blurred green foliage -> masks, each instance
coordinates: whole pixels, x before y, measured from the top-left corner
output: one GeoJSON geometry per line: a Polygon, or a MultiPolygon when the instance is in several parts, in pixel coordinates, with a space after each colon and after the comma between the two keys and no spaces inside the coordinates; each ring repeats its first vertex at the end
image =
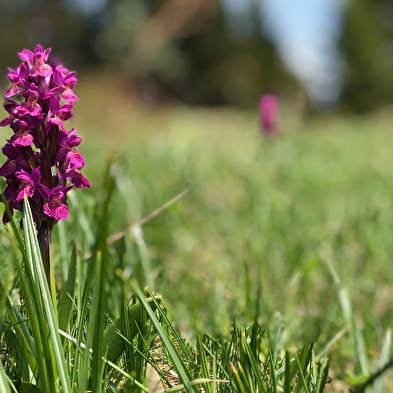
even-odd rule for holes
{"type": "MultiPolygon", "coordinates": [[[[243,107],[253,107],[261,94],[267,92],[277,93],[282,96],[297,97],[302,85],[283,66],[276,47],[264,34],[266,30],[258,2],[252,2],[249,14],[242,17],[227,14],[220,0],[115,0],[98,2],[102,7],[83,9],[78,0],[17,0],[0,0],[0,30],[3,38],[0,53],[0,66],[14,65],[16,61],[15,53],[24,47],[31,47],[37,42],[51,46],[75,68],[84,69],[88,72],[106,68],[128,80],[127,89],[145,101],[170,101],[209,105],[233,105],[243,107]]],[[[361,1],[349,1],[344,9],[342,33],[338,43],[345,66],[343,78],[342,107],[360,112],[378,108],[393,101],[392,51],[393,31],[391,2],[387,0],[365,0],[361,1]]]]}
{"type": "Polygon", "coordinates": [[[346,71],[344,78],[343,101],[350,108],[359,112],[378,108],[387,103],[393,103],[393,22],[393,3],[388,0],[364,0],[362,1],[351,1],[344,15],[345,22],[340,44],[346,65],[346,71]]]}
{"type": "Polygon", "coordinates": [[[170,100],[199,104],[228,104],[242,106],[254,106],[262,92],[291,92],[300,85],[282,66],[275,48],[261,33],[260,21],[255,10],[248,22],[247,34],[236,35],[229,27],[228,18],[219,1],[191,0],[182,3],[176,0],[132,0],[116,0],[105,2],[103,8],[93,13],[84,13],[76,7],[77,1],[65,0],[56,2],[43,0],[14,2],[3,0],[0,4],[0,29],[9,39],[3,43],[0,53],[0,65],[4,67],[16,63],[15,53],[24,47],[31,47],[37,42],[54,47],[76,69],[84,66],[87,70],[107,67],[117,74],[128,77],[130,88],[146,100],[170,100]]]}
{"type": "MultiPolygon", "coordinates": [[[[393,275],[390,268],[393,245],[390,228],[393,217],[391,174],[393,167],[390,144],[392,117],[387,114],[358,118],[347,117],[313,122],[306,127],[299,127],[288,121],[280,125],[284,131],[274,139],[262,138],[258,131],[255,112],[223,109],[153,108],[136,107],[123,100],[121,112],[116,101],[109,109],[110,119],[94,120],[99,106],[90,88],[81,86],[81,105],[92,105],[96,109],[90,112],[84,107],[77,119],[85,133],[84,153],[88,159],[87,173],[93,184],[93,194],[99,199],[99,185],[105,164],[102,158],[112,147],[115,159],[116,191],[113,199],[110,234],[126,229],[187,188],[188,193],[142,227],[150,263],[151,280],[164,297],[180,331],[190,335],[194,328],[219,334],[227,332],[233,320],[240,324],[252,321],[257,312],[262,322],[277,321],[285,326],[284,346],[312,340],[317,353],[330,353],[333,379],[358,381],[377,368],[385,334],[391,325],[392,316],[391,301],[393,275]],[[107,126],[114,118],[115,122],[112,133],[107,126]]],[[[70,221],[65,224],[71,230],[75,224],[70,221]]],[[[338,386],[331,391],[344,391],[338,386]]]]}

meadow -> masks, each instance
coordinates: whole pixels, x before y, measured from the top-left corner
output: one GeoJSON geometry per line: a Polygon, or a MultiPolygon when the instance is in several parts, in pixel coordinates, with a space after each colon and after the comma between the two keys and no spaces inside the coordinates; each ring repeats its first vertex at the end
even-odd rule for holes
{"type": "MultiPolygon", "coordinates": [[[[72,284],[67,280],[75,260],[81,275],[73,302],[76,310],[64,323],[72,337],[101,346],[102,353],[108,353],[98,335],[72,330],[72,320],[85,319],[83,326],[91,330],[82,302],[89,298],[93,307],[104,312],[106,320],[96,319],[103,326],[121,314],[119,300],[133,295],[133,307],[148,301],[143,319],[148,327],[132,334],[133,346],[124,356],[134,379],[128,388],[120,386],[121,372],[107,375],[108,391],[155,391],[144,376],[147,362],[160,371],[168,389],[171,384],[162,371],[165,367],[175,370],[172,390],[219,392],[361,392],[391,392],[391,337],[393,272],[391,265],[393,242],[391,227],[393,216],[391,129],[392,116],[385,112],[362,117],[318,117],[301,124],[289,106],[282,109],[279,134],[267,139],[260,133],[256,111],[221,108],[190,108],[182,106],[149,106],[136,103],[112,81],[102,78],[110,90],[103,97],[98,79],[81,81],[78,92],[80,98],[73,121],[84,140],[81,148],[87,160],[86,173],[92,184],[91,190],[76,190],[70,199],[70,219],[58,224],[53,235],[52,250],[58,290],[72,284]],[[87,267],[97,243],[109,245],[102,257],[107,266],[108,281],[99,283],[107,297],[105,310],[98,294],[85,295],[82,283],[94,276],[94,268],[87,267]],[[140,288],[150,287],[145,301],[140,288]],[[328,363],[328,376],[324,375],[328,363]]],[[[9,229],[2,227],[3,289],[12,290],[15,258],[9,257],[15,239],[9,229]]],[[[9,372],[18,362],[17,356],[8,363],[6,352],[1,355],[9,372]]],[[[104,366],[98,361],[90,366],[92,375],[99,375],[104,366]]],[[[71,360],[76,356],[68,344],[64,350],[71,360]]],[[[90,368],[81,357],[81,370],[90,368]]],[[[2,326],[3,339],[7,330],[2,326]]]]}

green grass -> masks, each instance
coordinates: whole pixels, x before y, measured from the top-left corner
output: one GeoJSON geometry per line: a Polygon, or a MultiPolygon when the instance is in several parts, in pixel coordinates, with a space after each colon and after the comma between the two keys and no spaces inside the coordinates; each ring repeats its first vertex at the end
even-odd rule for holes
{"type": "MultiPolygon", "coordinates": [[[[301,125],[290,111],[284,112],[278,138],[261,138],[255,112],[224,109],[156,108],[141,107],[116,92],[105,97],[90,83],[80,90],[81,101],[74,123],[85,140],[81,147],[88,163],[86,173],[93,183],[92,190],[77,190],[71,199],[70,220],[58,224],[53,237],[52,254],[57,274],[59,326],[66,334],[61,337],[68,367],[61,375],[61,367],[52,369],[44,362],[39,369],[46,370],[47,383],[70,384],[72,391],[144,391],[150,386],[145,374],[149,363],[171,391],[240,392],[323,392],[328,358],[330,366],[326,392],[348,391],[382,393],[392,390],[390,369],[378,374],[391,360],[392,282],[393,162],[390,126],[392,118],[383,113],[363,118],[324,118],[301,125]],[[141,220],[187,189],[187,193],[141,224],[141,220]],[[147,284],[151,291],[144,295],[140,288],[147,284]]],[[[59,362],[58,337],[46,344],[35,330],[34,318],[22,323],[25,310],[16,313],[19,296],[13,281],[18,252],[14,237],[1,228],[2,271],[0,304],[10,304],[3,313],[0,337],[9,350],[1,355],[6,373],[13,380],[45,381],[25,371],[32,366],[37,343],[47,345],[48,359],[59,362]],[[26,361],[21,361],[16,354],[22,339],[26,361]],[[11,290],[11,299],[3,296],[11,290]]],[[[0,367],[0,387],[8,383],[0,367]]]]}
{"type": "MultiPolygon", "coordinates": [[[[361,118],[329,118],[310,122],[304,127],[296,126],[284,117],[280,138],[265,140],[259,135],[255,113],[214,110],[178,108],[166,110],[133,110],[130,103],[130,114],[115,138],[122,142],[115,146],[122,160],[121,171],[130,182],[120,181],[124,196],[130,195],[129,202],[123,204],[128,214],[121,226],[138,220],[183,190],[188,189],[188,194],[157,218],[144,225],[144,233],[151,259],[156,286],[173,309],[173,316],[180,328],[187,333],[194,327],[202,331],[227,332],[233,319],[248,322],[253,319],[257,308],[262,321],[269,322],[277,311],[281,314],[287,331],[286,341],[289,346],[313,340],[319,351],[348,323],[340,305],[340,289],[334,284],[326,262],[334,266],[352,303],[353,316],[364,337],[370,370],[375,369],[386,330],[391,326],[392,315],[390,300],[393,277],[391,266],[393,207],[391,174],[393,169],[390,147],[390,118],[383,114],[361,118]]],[[[353,341],[347,331],[330,353],[340,379],[347,379],[347,372],[363,372],[354,355],[353,341]]]]}

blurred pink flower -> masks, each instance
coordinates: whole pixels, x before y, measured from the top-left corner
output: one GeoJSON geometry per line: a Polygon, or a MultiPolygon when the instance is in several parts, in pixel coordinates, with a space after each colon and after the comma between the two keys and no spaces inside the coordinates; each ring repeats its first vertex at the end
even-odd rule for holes
{"type": "Polygon", "coordinates": [[[265,94],[261,96],[259,103],[259,110],[261,125],[262,132],[269,134],[273,133],[277,131],[277,124],[278,110],[279,104],[278,97],[275,95],[269,94],[265,94]]]}

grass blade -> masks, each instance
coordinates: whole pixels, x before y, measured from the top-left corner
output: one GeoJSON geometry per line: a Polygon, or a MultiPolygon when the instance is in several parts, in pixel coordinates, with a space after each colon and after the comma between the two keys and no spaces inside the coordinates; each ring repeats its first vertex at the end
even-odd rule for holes
{"type": "Polygon", "coordinates": [[[11,393],[11,391],[8,379],[3,367],[2,363],[0,361],[0,392],[5,393],[11,393]]]}
{"type": "Polygon", "coordinates": [[[171,341],[163,328],[157,318],[151,307],[147,301],[146,302],[145,296],[137,285],[134,282],[133,287],[137,297],[145,309],[147,314],[160,337],[166,350],[168,353],[182,381],[184,385],[185,390],[189,393],[196,393],[193,387],[190,379],[189,374],[185,365],[171,341]]]}
{"type": "Polygon", "coordinates": [[[72,250],[70,263],[66,282],[63,287],[59,296],[58,307],[59,324],[59,328],[66,331],[71,317],[74,302],[76,287],[77,260],[76,251],[76,247],[74,243],[72,250]]]}
{"type": "MultiPolygon", "coordinates": [[[[389,362],[389,359],[392,341],[392,334],[390,329],[388,329],[385,334],[384,339],[381,350],[381,354],[378,363],[378,368],[382,368],[383,366],[389,362]]],[[[384,376],[377,380],[374,385],[374,393],[384,393],[385,391],[385,381],[386,377],[384,374],[384,376]]]]}
{"type": "Polygon", "coordinates": [[[24,215],[23,219],[26,247],[28,262],[32,268],[34,276],[37,282],[41,297],[40,301],[42,307],[44,319],[41,321],[41,325],[47,324],[49,329],[50,339],[54,356],[54,363],[58,373],[58,377],[64,393],[71,393],[71,386],[64,354],[59,333],[51,296],[47,283],[42,261],[34,223],[29,203],[25,197],[24,206],[24,215]]]}

